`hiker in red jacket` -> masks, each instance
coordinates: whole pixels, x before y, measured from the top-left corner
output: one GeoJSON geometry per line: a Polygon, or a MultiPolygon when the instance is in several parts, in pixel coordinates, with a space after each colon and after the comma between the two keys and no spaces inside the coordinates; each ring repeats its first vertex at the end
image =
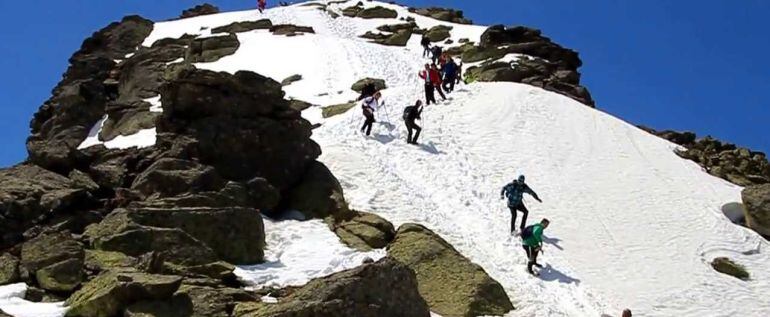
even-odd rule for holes
{"type": "Polygon", "coordinates": [[[446,100],[446,97],[443,92],[442,88],[442,84],[443,82],[441,74],[439,70],[435,64],[434,64],[432,65],[431,66],[430,73],[431,81],[433,84],[436,90],[442,98],[442,100],[446,100]]]}
{"type": "Polygon", "coordinates": [[[261,13],[265,10],[266,6],[266,0],[258,0],[258,9],[260,12],[261,13]]]}

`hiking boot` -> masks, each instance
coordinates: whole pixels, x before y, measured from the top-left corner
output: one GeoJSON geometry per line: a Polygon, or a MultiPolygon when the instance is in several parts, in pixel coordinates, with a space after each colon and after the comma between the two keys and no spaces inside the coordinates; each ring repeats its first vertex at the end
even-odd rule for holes
{"type": "Polygon", "coordinates": [[[543,267],[544,266],[538,263],[533,263],[534,266],[538,268],[541,268],[542,270],[543,267]]]}

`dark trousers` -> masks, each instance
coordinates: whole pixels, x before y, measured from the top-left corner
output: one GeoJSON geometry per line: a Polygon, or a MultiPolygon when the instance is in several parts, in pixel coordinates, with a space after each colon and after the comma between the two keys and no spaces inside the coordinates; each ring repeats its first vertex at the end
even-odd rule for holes
{"type": "Polygon", "coordinates": [[[523,245],[522,247],[523,247],[527,255],[528,261],[527,268],[528,272],[533,273],[532,269],[535,264],[537,264],[537,257],[539,253],[540,249],[540,247],[523,245]]]}
{"type": "MultiPolygon", "coordinates": [[[[437,85],[436,84],[435,89],[442,98],[442,100],[446,100],[446,97],[443,92],[441,85],[437,85]]],[[[435,99],[434,102],[435,104],[435,99]]]]}
{"type": "Polygon", "coordinates": [[[430,57],[431,53],[430,49],[430,45],[423,45],[424,48],[423,57],[430,57]]]}
{"type": "Polygon", "coordinates": [[[446,76],[446,77],[443,84],[443,89],[448,92],[448,93],[453,91],[455,86],[456,80],[457,79],[456,76],[446,76]]]}
{"type": "Polygon", "coordinates": [[[520,226],[521,231],[523,231],[526,225],[526,221],[528,216],[528,210],[524,204],[522,203],[517,204],[519,205],[513,206],[509,206],[512,215],[511,220],[511,232],[515,232],[515,224],[517,216],[517,211],[521,211],[523,214],[522,220],[520,226]]]}
{"type": "Polygon", "coordinates": [[[421,132],[421,127],[417,125],[414,121],[415,120],[408,120],[404,123],[406,123],[406,127],[408,131],[408,135],[407,142],[409,143],[416,144],[418,139],[421,132]],[[413,130],[415,131],[414,136],[413,135],[413,130]]]}
{"type": "Polygon", "coordinates": [[[367,137],[371,132],[372,126],[375,121],[373,113],[369,110],[368,109],[364,109],[363,113],[366,119],[362,127],[361,126],[361,131],[366,133],[367,137]]]}
{"type": "Polygon", "coordinates": [[[435,96],[434,93],[435,89],[434,85],[430,83],[426,83],[425,86],[426,105],[430,105],[431,101],[432,103],[436,104],[435,96]]]}

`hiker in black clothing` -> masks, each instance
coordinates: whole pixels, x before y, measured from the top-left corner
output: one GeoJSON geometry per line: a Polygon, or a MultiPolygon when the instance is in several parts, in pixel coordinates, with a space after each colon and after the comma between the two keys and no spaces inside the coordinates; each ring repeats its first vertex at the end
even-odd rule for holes
{"type": "Polygon", "coordinates": [[[362,104],[363,115],[365,116],[365,121],[363,125],[360,130],[368,136],[370,135],[373,123],[375,123],[374,113],[378,106],[378,102],[381,97],[381,93],[378,91],[372,96],[365,98],[362,104]]]}
{"type": "Polygon", "coordinates": [[[462,62],[457,66],[456,83],[457,84],[458,84],[462,81],[463,71],[463,64],[462,62]]]}
{"type": "Polygon", "coordinates": [[[528,214],[528,210],[523,202],[523,195],[526,193],[531,195],[538,201],[542,203],[542,201],[538,196],[525,182],[525,175],[520,175],[518,179],[504,186],[501,192],[501,200],[505,197],[509,200],[507,205],[510,210],[512,215],[511,222],[511,233],[515,235],[515,224],[517,215],[517,211],[521,211],[524,214],[520,226],[521,231],[525,228],[528,214]]]}
{"type": "Polygon", "coordinates": [[[375,84],[372,82],[367,82],[363,87],[361,93],[362,94],[358,97],[357,101],[360,101],[375,94],[376,90],[375,84]]]}
{"type": "Polygon", "coordinates": [[[423,58],[428,57],[430,57],[431,51],[430,45],[431,43],[429,38],[425,35],[423,35],[421,41],[421,45],[422,45],[424,49],[423,54],[423,58]]]}
{"type": "Polygon", "coordinates": [[[443,48],[437,45],[432,48],[431,49],[432,56],[431,56],[433,64],[437,64],[439,59],[443,53],[443,48]]]}
{"type": "Polygon", "coordinates": [[[415,120],[421,119],[420,116],[423,110],[422,104],[422,100],[417,100],[415,106],[409,106],[404,109],[403,118],[405,122],[408,132],[407,143],[416,145],[421,131],[421,127],[416,124],[415,120]],[[413,130],[416,131],[413,137],[413,130]]]}

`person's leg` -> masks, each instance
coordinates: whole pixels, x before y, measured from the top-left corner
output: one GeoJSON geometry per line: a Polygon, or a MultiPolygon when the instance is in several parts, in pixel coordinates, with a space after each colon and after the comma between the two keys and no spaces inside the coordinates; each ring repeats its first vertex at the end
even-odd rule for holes
{"type": "Polygon", "coordinates": [[[367,121],[367,126],[366,135],[369,136],[371,132],[372,127],[374,122],[374,120],[370,119],[368,120],[367,121]]]}
{"type": "Polygon", "coordinates": [[[427,85],[424,85],[425,97],[426,101],[426,105],[430,105],[430,100],[429,85],[425,84],[427,85]]]}
{"type": "Polygon", "coordinates": [[[411,143],[412,138],[412,134],[413,130],[411,125],[409,121],[406,122],[406,127],[408,132],[407,141],[407,143],[411,143]]]}
{"type": "Polygon", "coordinates": [[[435,89],[439,94],[442,98],[444,100],[446,100],[446,97],[443,92],[440,86],[441,85],[437,85],[435,88],[435,89]]]}
{"type": "Polygon", "coordinates": [[[417,125],[417,124],[413,122],[412,124],[414,129],[416,130],[416,132],[412,141],[413,144],[417,144],[417,141],[420,135],[421,131],[421,127],[417,125]]]}
{"type": "Polygon", "coordinates": [[[522,246],[525,251],[527,259],[528,262],[531,257],[531,251],[530,247],[526,246],[527,245],[522,245],[522,246]]]}
{"type": "Polygon", "coordinates": [[[434,104],[438,103],[436,101],[434,91],[435,93],[435,87],[431,84],[427,84],[426,87],[427,93],[429,97],[429,100],[434,104]]]}
{"type": "Polygon", "coordinates": [[[511,214],[511,229],[510,227],[511,233],[515,232],[515,224],[517,216],[517,212],[515,208],[511,207],[509,207],[511,214]]]}
{"type": "Polygon", "coordinates": [[[449,92],[453,92],[455,88],[456,79],[455,77],[451,77],[449,81],[449,92]]]}
{"type": "Polygon", "coordinates": [[[537,258],[540,251],[540,248],[538,247],[532,247],[531,265],[538,267],[538,268],[542,267],[541,265],[537,263],[537,258]]]}
{"type": "Polygon", "coordinates": [[[520,210],[523,214],[521,225],[520,227],[522,231],[526,226],[526,223],[528,215],[528,210],[524,204],[523,205],[523,202],[519,204],[516,209],[520,210]]]}

